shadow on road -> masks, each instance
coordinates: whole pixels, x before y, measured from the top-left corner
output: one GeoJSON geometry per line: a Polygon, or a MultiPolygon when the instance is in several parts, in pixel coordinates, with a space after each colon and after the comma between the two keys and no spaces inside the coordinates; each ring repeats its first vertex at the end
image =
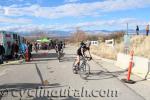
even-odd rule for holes
{"type": "Polygon", "coordinates": [[[58,97],[53,98],[49,98],[45,96],[46,97],[38,97],[31,100],[79,100],[81,99],[77,98],[71,96],[66,98],[62,97],[64,98],[56,98],[58,97]]]}
{"type": "Polygon", "coordinates": [[[31,57],[36,58],[52,58],[57,57],[57,54],[55,53],[36,53],[31,55],[33,56],[31,57]]]}
{"type": "Polygon", "coordinates": [[[57,59],[57,53],[35,53],[37,54],[32,54],[33,61],[32,59],[31,62],[34,61],[42,61],[55,60],[57,59]]]}
{"type": "Polygon", "coordinates": [[[16,83],[12,84],[8,84],[0,85],[0,89],[17,89],[15,90],[20,89],[34,89],[42,87],[48,88],[52,88],[65,87],[63,86],[62,86],[58,83],[49,84],[45,86],[39,83],[16,83]]]}
{"type": "Polygon", "coordinates": [[[81,99],[77,98],[71,96],[69,97],[61,100],[79,100],[81,99]]]}
{"type": "Polygon", "coordinates": [[[49,98],[45,96],[46,97],[38,97],[31,99],[34,100],[54,100],[50,98],[49,98]]]}
{"type": "Polygon", "coordinates": [[[76,57],[64,57],[60,60],[63,62],[73,62],[74,61],[76,57]]]}
{"type": "Polygon", "coordinates": [[[92,70],[91,69],[90,74],[86,79],[87,80],[99,80],[108,79],[120,76],[120,75],[125,73],[126,71],[127,70],[117,71],[111,72],[99,70],[92,70]]]}

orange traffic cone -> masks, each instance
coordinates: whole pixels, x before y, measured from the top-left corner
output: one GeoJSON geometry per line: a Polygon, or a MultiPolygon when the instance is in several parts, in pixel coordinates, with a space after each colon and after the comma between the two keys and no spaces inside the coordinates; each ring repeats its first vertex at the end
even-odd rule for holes
{"type": "Polygon", "coordinates": [[[130,80],[130,78],[131,74],[133,65],[133,58],[134,52],[135,51],[131,50],[130,55],[131,56],[129,64],[128,69],[127,79],[122,79],[123,82],[133,84],[136,82],[132,80],[130,80]]]}

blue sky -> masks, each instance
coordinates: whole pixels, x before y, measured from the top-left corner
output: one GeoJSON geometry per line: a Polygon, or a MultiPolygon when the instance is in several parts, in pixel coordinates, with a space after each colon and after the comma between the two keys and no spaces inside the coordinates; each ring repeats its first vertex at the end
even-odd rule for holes
{"type": "Polygon", "coordinates": [[[130,29],[134,29],[137,24],[141,27],[139,28],[145,28],[146,24],[150,24],[150,11],[149,13],[150,5],[150,0],[0,0],[0,30],[18,31],[22,31],[43,30],[74,30],[78,27],[84,30],[125,30],[126,28],[126,23],[129,23],[129,27],[130,29]]]}

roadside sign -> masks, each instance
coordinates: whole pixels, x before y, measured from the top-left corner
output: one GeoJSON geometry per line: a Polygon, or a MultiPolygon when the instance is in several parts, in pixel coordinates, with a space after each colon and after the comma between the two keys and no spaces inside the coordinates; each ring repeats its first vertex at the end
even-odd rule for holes
{"type": "Polygon", "coordinates": [[[131,44],[130,39],[132,38],[128,35],[124,35],[124,53],[127,54],[129,53],[129,49],[131,44]]]}
{"type": "Polygon", "coordinates": [[[124,35],[124,43],[125,47],[130,47],[130,43],[131,45],[130,41],[131,37],[128,35],[124,35]]]}

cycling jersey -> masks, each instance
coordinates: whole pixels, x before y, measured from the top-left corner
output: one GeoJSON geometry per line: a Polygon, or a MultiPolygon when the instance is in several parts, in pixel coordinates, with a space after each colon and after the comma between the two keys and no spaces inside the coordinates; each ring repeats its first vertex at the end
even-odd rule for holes
{"type": "Polygon", "coordinates": [[[63,49],[63,45],[60,43],[56,45],[56,49],[59,51],[61,51],[63,49]]]}
{"type": "Polygon", "coordinates": [[[77,55],[82,56],[83,56],[82,51],[83,48],[83,54],[87,49],[86,45],[81,45],[79,49],[77,51],[77,55]]]}

